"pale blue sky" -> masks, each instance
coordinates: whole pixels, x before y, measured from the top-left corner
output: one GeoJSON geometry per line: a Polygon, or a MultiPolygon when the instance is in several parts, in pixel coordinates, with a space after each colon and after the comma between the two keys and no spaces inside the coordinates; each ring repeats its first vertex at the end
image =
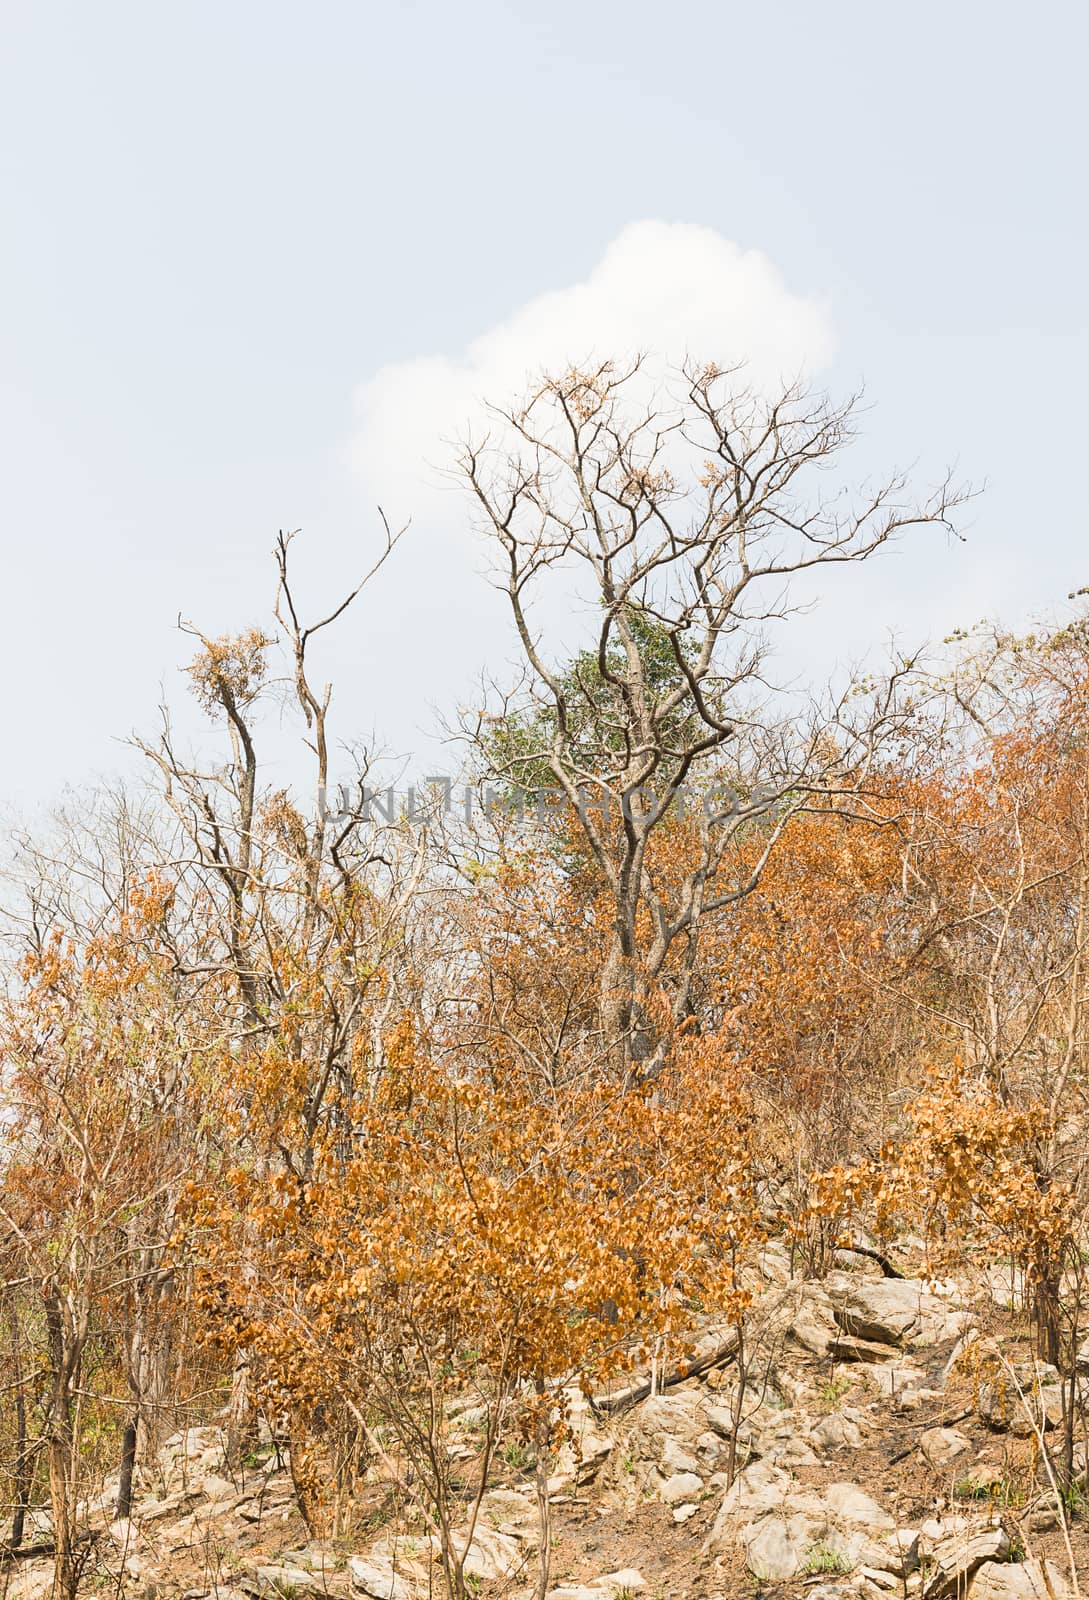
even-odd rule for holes
{"type": "MultiPolygon", "coordinates": [[[[420,450],[403,403],[384,403],[405,362],[432,357],[428,379],[498,329],[464,383],[538,349],[515,315],[540,295],[584,283],[631,223],[695,224],[766,258],[783,305],[809,304],[836,347],[818,377],[838,390],[864,379],[872,406],[860,465],[917,461],[924,481],[952,460],[989,490],[973,510],[969,545],[912,547],[840,593],[826,629],[847,650],[897,624],[914,639],[997,609],[1015,623],[1089,580],[1080,480],[1086,425],[1086,75],[1089,10],[1083,3],[750,4],[557,1],[547,4],[154,3],[3,0],[0,111],[3,234],[0,357],[5,595],[2,796],[31,804],[129,761],[111,738],[152,726],[161,683],[180,702],[178,611],[214,630],[259,619],[272,590],[267,552],[279,526],[303,526],[299,568],[316,606],[349,581],[373,542],[373,499],[418,526],[330,657],[342,679],[342,735],[378,730],[399,751],[429,750],[430,704],[449,710],[483,663],[499,668],[505,648],[498,601],[478,578],[460,504],[406,488],[405,464],[420,450]]],[[[622,279],[639,302],[644,231],[620,248],[622,279]]],[[[667,231],[668,251],[715,262],[693,230],[667,231]]],[[[668,312],[648,266],[648,337],[668,312]]],[[[684,329],[719,329],[707,308],[684,329]]]]}

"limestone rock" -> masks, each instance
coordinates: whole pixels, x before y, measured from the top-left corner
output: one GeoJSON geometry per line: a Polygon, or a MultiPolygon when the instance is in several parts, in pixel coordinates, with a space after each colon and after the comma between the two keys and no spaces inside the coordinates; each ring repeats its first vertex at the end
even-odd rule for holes
{"type": "MultiPolygon", "coordinates": [[[[521,1570],[527,1559],[526,1543],[478,1521],[464,1563],[464,1571],[470,1576],[489,1582],[513,1577],[521,1570]]],[[[454,1539],[460,1548],[468,1529],[455,1530],[454,1539]]]]}
{"type": "Polygon", "coordinates": [[[999,1525],[973,1526],[955,1530],[937,1541],[930,1552],[933,1568],[922,1590],[927,1600],[944,1600],[945,1596],[962,1595],[973,1574],[985,1563],[1002,1562],[1009,1556],[1010,1542],[1004,1528],[999,1525]]]}
{"type": "Polygon", "coordinates": [[[859,1448],[863,1441],[862,1431],[855,1420],[842,1412],[835,1412],[822,1419],[813,1429],[810,1437],[817,1447],[827,1451],[847,1448],[852,1449],[859,1448]]]}
{"type": "Polygon", "coordinates": [[[393,1561],[376,1555],[368,1558],[354,1556],[349,1559],[348,1568],[352,1587],[370,1600],[414,1600],[415,1586],[403,1573],[396,1571],[393,1561]]]}
{"type": "Polygon", "coordinates": [[[969,1439],[963,1434],[954,1429],[945,1427],[934,1427],[924,1431],[920,1436],[919,1444],[923,1455],[932,1468],[939,1471],[946,1467],[971,1447],[969,1439]]]}
{"type": "Polygon", "coordinates": [[[837,1324],[848,1335],[867,1344],[903,1346],[930,1346],[962,1334],[972,1321],[968,1312],[951,1304],[921,1280],[899,1279],[865,1279],[849,1272],[830,1275],[827,1286],[837,1324]]]}
{"type": "Polygon", "coordinates": [[[614,1600],[617,1595],[626,1590],[635,1593],[645,1588],[645,1581],[638,1569],[624,1569],[595,1579],[588,1585],[565,1585],[549,1590],[546,1600],[614,1600]]]}
{"type": "Polygon", "coordinates": [[[239,1586],[245,1593],[271,1600],[292,1600],[293,1596],[322,1592],[323,1586],[314,1574],[298,1566],[269,1564],[257,1567],[252,1574],[245,1574],[239,1580],[239,1586]]]}
{"type": "Polygon", "coordinates": [[[677,1504],[700,1494],[703,1488],[703,1480],[698,1474],[689,1472],[680,1472],[672,1475],[658,1485],[658,1496],[668,1504],[677,1504]]]}
{"type": "Polygon", "coordinates": [[[890,1530],[895,1528],[895,1519],[857,1485],[852,1483],[843,1482],[830,1484],[823,1492],[825,1502],[837,1516],[846,1521],[879,1530],[890,1530]]]}
{"type": "Polygon", "coordinates": [[[971,1585],[971,1600],[1066,1600],[1074,1594],[1069,1582],[1060,1569],[1051,1562],[1030,1560],[1022,1563],[1007,1563],[985,1562],[977,1571],[971,1585]]]}
{"type": "Polygon", "coordinates": [[[770,1512],[745,1529],[743,1535],[746,1564],[754,1577],[761,1581],[776,1582],[790,1580],[801,1571],[813,1542],[813,1524],[804,1516],[785,1517],[770,1512]]]}
{"type": "Polygon", "coordinates": [[[668,1439],[665,1444],[660,1460],[661,1471],[667,1476],[680,1473],[700,1474],[700,1463],[696,1456],[680,1446],[676,1440],[668,1439]]]}

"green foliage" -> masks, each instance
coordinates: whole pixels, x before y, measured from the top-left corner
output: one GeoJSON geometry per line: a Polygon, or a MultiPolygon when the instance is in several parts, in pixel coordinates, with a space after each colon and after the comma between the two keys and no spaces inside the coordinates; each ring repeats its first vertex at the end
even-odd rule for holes
{"type": "Polygon", "coordinates": [[[840,1400],[850,1387],[850,1381],[845,1378],[836,1378],[828,1381],[822,1385],[818,1395],[823,1409],[830,1413],[836,1409],[840,1400]]]}
{"type": "Polygon", "coordinates": [[[508,1441],[502,1446],[501,1454],[506,1463],[515,1470],[525,1470],[532,1462],[533,1458],[532,1453],[523,1441],[513,1439],[508,1441]]]}
{"type": "Polygon", "coordinates": [[[1059,1492],[1063,1506],[1068,1518],[1072,1520],[1081,1518],[1086,1514],[1087,1500],[1085,1489],[1082,1482],[1075,1481],[1065,1485],[1060,1485],[1059,1492]]]}
{"type": "Polygon", "coordinates": [[[827,1574],[845,1574],[852,1570],[851,1562],[844,1554],[820,1541],[811,1548],[807,1555],[804,1570],[808,1575],[827,1574]]]}
{"type": "MultiPolygon", "coordinates": [[[[630,676],[625,651],[614,635],[605,653],[603,673],[597,651],[580,651],[559,679],[567,707],[567,726],[562,758],[565,769],[602,776],[629,759],[625,732],[629,719],[620,681],[630,676]]],[[[489,766],[498,775],[529,796],[556,786],[546,755],[556,739],[558,724],[555,708],[538,706],[530,711],[509,713],[489,736],[484,751],[489,766]]],[[[649,612],[630,604],[623,614],[639,656],[646,693],[657,701],[684,684],[684,675],[668,631],[649,612]]],[[[699,726],[699,715],[686,688],[685,697],[665,725],[665,742],[678,748],[693,737],[699,726]]],[[[695,649],[684,639],[678,642],[682,659],[691,667],[695,662],[695,649]]],[[[704,691],[714,704],[713,689],[704,691]]]]}

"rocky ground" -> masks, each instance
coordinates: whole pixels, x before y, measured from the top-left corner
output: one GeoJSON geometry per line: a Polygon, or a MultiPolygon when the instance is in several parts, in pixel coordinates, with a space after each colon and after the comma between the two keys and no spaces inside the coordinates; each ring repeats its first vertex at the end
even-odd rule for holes
{"type": "MultiPolygon", "coordinates": [[[[726,1600],[770,1594],[819,1600],[967,1596],[969,1600],[1063,1600],[1089,1579],[1089,1526],[1077,1495],[1069,1518],[1049,1476],[1048,1457],[1057,1453],[1062,1402],[1055,1372],[1034,1362],[1008,1275],[996,1271],[973,1287],[883,1277],[864,1264],[817,1282],[791,1280],[784,1260],[769,1256],[746,1342],[742,1394],[736,1357],[626,1408],[607,1412],[572,1394],[573,1435],[552,1477],[552,1600],[726,1600]]],[[[168,1441],[127,1522],[111,1521],[115,1483],[86,1509],[86,1587],[152,1600],[243,1600],[328,1594],[350,1600],[403,1600],[443,1591],[427,1535],[397,1511],[377,1472],[367,1529],[347,1543],[308,1543],[282,1452],[268,1442],[239,1479],[227,1473],[218,1429],[192,1428],[168,1441]]],[[[466,1567],[474,1593],[520,1600],[532,1592],[536,1563],[537,1513],[530,1465],[514,1445],[499,1460],[466,1567]]],[[[5,1574],[9,1600],[37,1600],[49,1592],[52,1566],[45,1554],[14,1560],[5,1574]]],[[[467,1405],[452,1449],[471,1458],[476,1423],[467,1405]]],[[[708,1325],[695,1333],[698,1350],[711,1351],[723,1343],[726,1330],[708,1325]]],[[[50,1536],[44,1514],[37,1522],[40,1543],[50,1536]]]]}

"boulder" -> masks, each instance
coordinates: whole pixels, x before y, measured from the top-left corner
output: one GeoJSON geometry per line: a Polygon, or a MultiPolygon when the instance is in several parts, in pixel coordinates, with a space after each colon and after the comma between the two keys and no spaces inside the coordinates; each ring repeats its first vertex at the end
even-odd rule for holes
{"type": "Polygon", "coordinates": [[[349,1577],[353,1589],[372,1600],[414,1600],[415,1584],[404,1574],[396,1569],[392,1560],[376,1555],[368,1557],[354,1556],[348,1560],[349,1577]]]}
{"type": "MultiPolygon", "coordinates": [[[[513,1577],[524,1567],[528,1555],[526,1544],[509,1535],[478,1521],[464,1563],[464,1572],[471,1577],[490,1582],[513,1577]]],[[[453,1535],[456,1545],[460,1548],[468,1529],[455,1530],[453,1535]]]]}
{"type": "Polygon", "coordinates": [[[1049,1561],[1030,1560],[1020,1563],[1007,1563],[986,1562],[978,1568],[971,1586],[971,1600],[1072,1600],[1073,1592],[1068,1580],[1059,1568],[1049,1561]]]}
{"type": "Polygon", "coordinates": [[[852,1449],[859,1448],[863,1441],[862,1431],[857,1422],[843,1412],[837,1412],[825,1417],[814,1427],[810,1436],[813,1443],[820,1449],[827,1451],[847,1448],[852,1449]]]}
{"type": "Polygon", "coordinates": [[[932,1565],[923,1590],[926,1600],[943,1600],[947,1596],[963,1595],[970,1579],[984,1563],[1005,1562],[1010,1550],[1010,1540],[1001,1524],[971,1526],[953,1531],[936,1541],[929,1553],[932,1565]]]}
{"type": "MultiPolygon", "coordinates": [[[[697,1457],[685,1449],[675,1439],[668,1439],[665,1443],[660,1460],[660,1469],[665,1476],[679,1473],[700,1474],[701,1464],[697,1457]]],[[[700,1441],[696,1440],[697,1449],[700,1441]]]]}
{"type": "Polygon", "coordinates": [[[827,1286],[836,1323],[846,1334],[867,1345],[928,1346],[959,1336],[972,1322],[971,1316],[966,1310],[950,1305],[947,1299],[933,1291],[935,1287],[920,1280],[898,1279],[866,1279],[847,1272],[830,1275],[827,1286]]]}
{"type": "Polygon", "coordinates": [[[814,1542],[814,1524],[802,1514],[789,1517],[770,1512],[744,1529],[742,1536],[747,1568],[758,1581],[781,1582],[793,1578],[803,1569],[808,1553],[814,1542]]]}
{"type": "Polygon", "coordinates": [[[881,1531],[895,1529],[895,1519],[855,1483],[842,1482],[829,1485],[823,1492],[823,1498],[835,1516],[844,1521],[881,1531]]]}

